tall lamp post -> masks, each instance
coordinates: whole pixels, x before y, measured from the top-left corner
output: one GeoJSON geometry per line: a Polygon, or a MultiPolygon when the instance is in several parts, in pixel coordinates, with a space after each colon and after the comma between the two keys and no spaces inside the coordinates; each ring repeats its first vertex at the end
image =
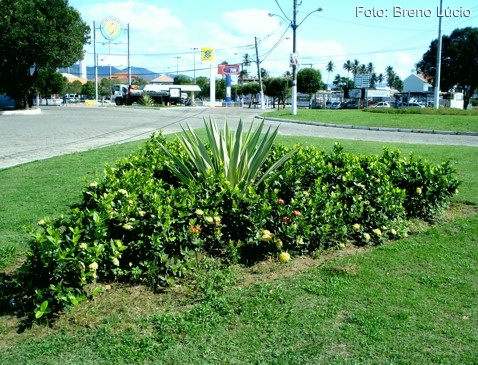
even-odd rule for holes
{"type": "Polygon", "coordinates": [[[194,62],[193,71],[193,82],[195,85],[196,81],[196,56],[195,58],[196,51],[198,48],[199,47],[194,47],[190,49],[193,51],[193,64],[194,62]]]}
{"type": "MultiPolygon", "coordinates": [[[[442,21],[442,17],[439,17],[438,38],[437,56],[436,71],[435,81],[434,96],[434,105],[435,109],[439,109],[440,105],[439,104],[440,86],[441,70],[441,64],[442,42],[442,36],[441,31],[442,21]]],[[[442,14],[442,0],[440,0],[440,14],[442,14]]]]}
{"type": "MultiPolygon", "coordinates": [[[[293,19],[291,20],[287,18],[293,31],[293,47],[291,60],[292,68],[292,95],[291,114],[296,116],[297,112],[297,61],[295,58],[297,55],[297,48],[296,33],[297,29],[312,13],[317,12],[321,12],[323,9],[319,7],[318,9],[314,10],[307,14],[303,20],[297,25],[297,0],[293,0],[293,19]]],[[[269,16],[278,16],[275,14],[271,14],[270,12],[269,16]]]]}
{"type": "Polygon", "coordinates": [[[178,75],[178,60],[182,57],[179,56],[174,57],[176,58],[177,62],[177,67],[176,78],[178,75]]]}

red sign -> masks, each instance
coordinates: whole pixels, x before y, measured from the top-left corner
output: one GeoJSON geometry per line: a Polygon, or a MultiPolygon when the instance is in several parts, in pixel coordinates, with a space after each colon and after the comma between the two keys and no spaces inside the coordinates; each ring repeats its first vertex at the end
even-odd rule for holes
{"type": "Polygon", "coordinates": [[[218,74],[223,75],[236,75],[240,73],[240,65],[238,64],[230,64],[232,65],[226,64],[221,64],[219,65],[218,66],[218,74]]]}

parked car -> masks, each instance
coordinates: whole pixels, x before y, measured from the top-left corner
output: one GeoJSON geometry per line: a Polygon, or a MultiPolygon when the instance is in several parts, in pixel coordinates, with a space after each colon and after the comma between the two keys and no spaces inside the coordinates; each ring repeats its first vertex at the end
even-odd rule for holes
{"type": "Polygon", "coordinates": [[[390,108],[390,104],[387,102],[379,102],[374,105],[370,107],[377,108],[390,108]]]}
{"type": "Polygon", "coordinates": [[[340,109],[342,105],[342,103],[340,102],[332,102],[330,105],[330,109],[340,109]]]}
{"type": "Polygon", "coordinates": [[[410,102],[409,104],[408,102],[408,107],[411,108],[424,108],[425,106],[423,104],[415,102],[410,102]]]}
{"type": "Polygon", "coordinates": [[[398,106],[400,108],[423,108],[426,107],[422,104],[415,102],[406,103],[402,102],[403,103],[399,103],[398,106]]]}

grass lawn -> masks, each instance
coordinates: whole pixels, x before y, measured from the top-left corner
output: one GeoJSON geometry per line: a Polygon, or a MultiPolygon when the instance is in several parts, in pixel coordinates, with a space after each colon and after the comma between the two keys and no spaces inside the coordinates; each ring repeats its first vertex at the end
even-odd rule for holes
{"type": "Polygon", "coordinates": [[[478,113],[476,110],[468,112],[467,114],[447,115],[438,115],[432,112],[429,114],[390,114],[369,112],[361,110],[352,110],[306,109],[298,109],[297,115],[291,115],[290,109],[281,109],[270,112],[264,113],[264,116],[269,117],[325,123],[345,125],[349,125],[411,129],[418,129],[439,130],[469,132],[478,132],[478,113]]]}
{"type": "MultiPolygon", "coordinates": [[[[130,287],[117,284],[104,286],[103,294],[95,300],[82,304],[56,321],[52,327],[36,326],[18,334],[19,319],[5,315],[0,316],[0,364],[332,364],[475,364],[478,357],[478,274],[475,266],[478,259],[477,170],[478,149],[470,147],[387,145],[401,149],[404,155],[410,151],[435,163],[452,159],[463,183],[449,218],[433,227],[416,224],[410,237],[373,249],[347,247],[342,251],[324,252],[318,259],[298,258],[285,265],[267,261],[251,268],[233,267],[225,269],[213,262],[188,281],[163,293],[153,293],[142,287],[130,287]]],[[[137,149],[141,142],[127,144],[53,158],[0,171],[0,269],[10,271],[15,258],[21,259],[26,247],[25,225],[34,224],[45,215],[57,216],[68,211],[68,206],[78,200],[84,183],[102,172],[103,163],[111,163],[137,149]]],[[[340,141],[347,151],[357,153],[381,153],[383,143],[340,141]]],[[[299,142],[313,144],[330,151],[335,141],[301,137],[299,142]]],[[[280,136],[278,142],[296,144],[300,139],[280,136]]]]}

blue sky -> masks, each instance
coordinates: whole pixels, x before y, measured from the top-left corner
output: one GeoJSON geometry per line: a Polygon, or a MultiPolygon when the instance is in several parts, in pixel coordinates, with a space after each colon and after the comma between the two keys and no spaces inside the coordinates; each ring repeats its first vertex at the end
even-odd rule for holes
{"type": "MultiPolygon", "coordinates": [[[[97,27],[106,17],[114,17],[120,20],[125,29],[129,24],[130,33],[130,62],[132,66],[145,67],[157,73],[185,74],[191,76],[209,76],[210,63],[200,61],[200,48],[210,47],[215,49],[215,62],[241,63],[246,53],[255,58],[256,54],[254,44],[257,37],[260,63],[273,76],[279,76],[290,70],[289,57],[292,50],[292,31],[289,25],[293,12],[293,0],[246,0],[222,2],[209,0],[119,0],[113,1],[91,0],[70,0],[68,4],[80,11],[83,20],[93,27],[93,20],[97,27]],[[270,17],[269,12],[279,15],[270,17]]],[[[298,0],[296,45],[302,67],[312,67],[320,70],[327,82],[326,64],[331,60],[335,65],[335,70],[330,76],[330,83],[335,74],[348,75],[343,68],[344,61],[357,59],[361,64],[373,63],[377,73],[384,73],[386,67],[391,65],[402,79],[410,75],[415,65],[429,48],[430,42],[438,36],[438,10],[441,0],[364,0],[360,1],[332,0],[298,0]],[[321,6],[322,11],[308,14],[321,6]]],[[[478,26],[478,2],[474,0],[443,0],[442,33],[447,35],[457,28],[478,26]]],[[[121,68],[126,67],[127,41],[126,31],[110,45],[97,30],[96,35],[96,52],[100,64],[109,64],[121,68]]],[[[87,66],[94,66],[93,44],[85,48],[87,66]]],[[[256,72],[256,65],[252,64],[248,69],[250,73],[256,72]]]]}

